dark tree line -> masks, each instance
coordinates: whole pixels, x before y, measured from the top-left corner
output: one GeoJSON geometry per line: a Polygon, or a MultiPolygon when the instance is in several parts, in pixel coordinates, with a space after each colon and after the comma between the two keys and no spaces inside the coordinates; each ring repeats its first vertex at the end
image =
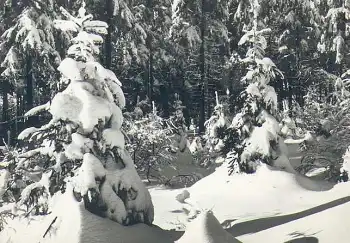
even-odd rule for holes
{"type": "MultiPolygon", "coordinates": [[[[204,123],[210,116],[215,105],[215,90],[221,96],[225,95],[228,89],[230,96],[230,112],[234,114],[238,95],[243,89],[241,79],[245,73],[245,66],[237,60],[244,58],[245,49],[238,44],[252,18],[251,1],[245,0],[121,0],[86,0],[87,7],[94,17],[105,21],[109,25],[102,53],[100,58],[105,67],[114,71],[121,81],[127,98],[127,109],[132,109],[137,103],[137,97],[154,101],[160,108],[161,116],[168,117],[174,110],[174,102],[178,93],[185,108],[184,113],[188,125],[192,117],[200,131],[204,132],[204,123]]],[[[346,73],[349,65],[348,45],[349,41],[349,2],[344,0],[325,1],[305,0],[256,0],[259,4],[260,21],[256,24],[272,29],[266,36],[266,54],[284,74],[284,79],[277,77],[272,84],[278,95],[280,109],[286,106],[290,108],[294,102],[303,107],[306,94],[310,86],[316,86],[319,97],[327,96],[332,93],[335,79],[346,73]]],[[[60,6],[74,12],[78,11],[82,1],[53,0],[28,0],[2,1],[0,3],[0,31],[2,35],[0,42],[1,78],[1,137],[6,137],[6,131],[10,129],[14,137],[23,127],[39,125],[43,117],[21,118],[33,106],[47,102],[62,86],[57,68],[59,61],[64,58],[66,48],[69,44],[69,33],[59,32],[53,28],[53,19],[57,18],[60,6]]]]}

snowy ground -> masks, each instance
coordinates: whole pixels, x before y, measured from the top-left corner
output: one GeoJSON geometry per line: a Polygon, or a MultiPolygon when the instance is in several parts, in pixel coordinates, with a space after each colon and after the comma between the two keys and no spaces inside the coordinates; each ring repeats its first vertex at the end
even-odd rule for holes
{"type": "Polygon", "coordinates": [[[225,168],[219,168],[216,172],[200,181],[189,189],[191,197],[186,200],[187,204],[182,204],[174,199],[182,190],[175,190],[171,191],[158,188],[151,189],[151,193],[155,207],[155,224],[163,228],[169,229],[186,225],[189,218],[195,215],[195,210],[211,209],[222,224],[228,227],[228,231],[243,242],[282,242],[292,239],[296,233],[318,237],[319,242],[329,242],[329,237],[338,237],[339,240],[331,242],[349,242],[344,237],[349,235],[350,225],[350,218],[340,217],[339,213],[346,215],[350,212],[349,196],[350,184],[345,183],[334,186],[324,183],[315,182],[305,178],[279,171],[273,171],[267,168],[261,168],[255,175],[243,175],[228,177],[225,168]],[[283,231],[277,230],[273,227],[282,227],[283,231]],[[332,222],[332,228],[328,225],[332,222]],[[259,234],[251,234],[259,232],[259,234]]]}
{"type": "MultiPolygon", "coordinates": [[[[256,174],[227,176],[227,170],[224,165],[211,174],[186,190],[190,191],[190,197],[184,204],[173,199],[184,190],[166,190],[160,187],[150,189],[155,208],[155,224],[165,229],[173,229],[182,230],[202,210],[211,209],[222,225],[226,227],[228,232],[243,242],[326,242],[349,242],[350,233],[350,218],[342,216],[350,214],[350,183],[345,183],[334,185],[325,182],[311,180],[307,178],[280,171],[272,170],[263,166],[256,174]]],[[[299,146],[296,142],[289,145],[293,165],[297,166],[300,162],[300,153],[295,149],[299,146]]]]}
{"type": "MultiPolygon", "coordinates": [[[[348,243],[350,236],[350,183],[343,183],[335,185],[310,179],[281,171],[273,170],[266,166],[262,166],[255,174],[227,176],[227,167],[223,165],[212,174],[204,178],[191,187],[187,189],[191,196],[182,203],[175,199],[178,194],[182,193],[185,189],[172,190],[161,187],[149,188],[155,208],[155,227],[150,227],[142,224],[129,227],[124,227],[109,220],[100,218],[89,213],[85,210],[79,211],[77,206],[66,208],[71,202],[67,201],[59,212],[66,211],[56,222],[59,226],[57,231],[62,238],[67,243],[75,243],[79,242],[90,243],[139,243],[174,242],[183,243],[204,242],[209,243],[250,242],[254,243],[267,242],[271,243],[294,242],[348,243]],[[81,223],[81,227],[73,230],[71,223],[72,217],[81,223]],[[223,233],[217,219],[229,234],[223,233]],[[205,213],[208,209],[212,211],[217,220],[211,214],[205,213]],[[215,238],[212,234],[222,237],[215,238]]],[[[52,216],[39,226],[39,223],[31,222],[35,230],[31,230],[22,222],[14,222],[13,226],[25,236],[18,238],[18,233],[11,234],[15,243],[30,242],[27,240],[41,237],[56,214],[53,212],[52,216]]],[[[58,242],[57,239],[49,241],[50,237],[45,241],[40,240],[41,243],[48,242],[58,242]]],[[[0,242],[7,242],[3,240],[4,234],[0,235],[0,242]]],[[[290,155],[300,156],[296,150],[290,155]]]]}

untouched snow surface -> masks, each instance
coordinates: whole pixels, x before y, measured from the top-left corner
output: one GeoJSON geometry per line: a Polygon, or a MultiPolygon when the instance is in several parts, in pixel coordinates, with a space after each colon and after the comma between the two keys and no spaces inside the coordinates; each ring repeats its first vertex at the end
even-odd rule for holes
{"type": "Polygon", "coordinates": [[[183,190],[167,190],[160,188],[154,188],[150,189],[155,208],[155,224],[165,229],[176,229],[181,230],[203,210],[211,209],[223,226],[227,227],[229,232],[239,240],[243,242],[274,242],[278,243],[306,236],[313,237],[324,243],[333,242],[344,243],[349,242],[350,232],[350,218],[345,216],[350,214],[350,192],[350,183],[342,183],[334,186],[324,182],[317,182],[304,177],[281,171],[274,170],[262,165],[255,174],[249,175],[244,174],[227,176],[227,165],[223,164],[212,174],[201,180],[191,187],[187,189],[191,195],[183,204],[173,199],[183,190]],[[276,229],[281,227],[281,231],[276,229]]]}

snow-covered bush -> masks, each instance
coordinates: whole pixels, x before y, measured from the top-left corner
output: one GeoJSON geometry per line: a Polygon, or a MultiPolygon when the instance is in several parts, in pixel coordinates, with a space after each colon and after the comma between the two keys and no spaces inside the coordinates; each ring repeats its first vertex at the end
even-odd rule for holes
{"type": "Polygon", "coordinates": [[[126,145],[127,150],[131,153],[136,166],[139,173],[145,176],[149,180],[159,174],[160,178],[155,178],[161,181],[166,180],[162,176],[161,169],[167,166],[172,166],[172,162],[174,158],[174,154],[176,151],[176,147],[172,146],[174,133],[168,124],[166,120],[158,116],[155,106],[152,113],[147,114],[147,110],[142,110],[143,102],[139,102],[136,106],[133,112],[125,113],[125,121],[123,127],[126,134],[129,140],[126,145]]]}
{"type": "Polygon", "coordinates": [[[107,24],[101,21],[92,20],[92,15],[87,14],[84,7],[79,9],[77,18],[73,16],[61,7],[62,13],[67,20],[57,20],[54,27],[71,31],[75,36],[72,40],[65,59],[61,63],[58,69],[68,82],[67,87],[62,92],[58,92],[53,98],[51,102],[33,109],[27,115],[46,110],[50,112],[52,118],[49,123],[39,128],[32,127],[25,130],[18,137],[25,141],[25,146],[14,163],[9,163],[8,167],[12,174],[12,179],[8,182],[15,184],[19,190],[20,195],[16,202],[17,215],[35,214],[48,214],[50,210],[48,202],[52,196],[61,191],[65,191],[67,183],[72,184],[77,202],[83,200],[86,209],[98,215],[106,217],[125,225],[141,222],[151,224],[153,220],[153,207],[150,195],[138,175],[131,157],[125,149],[124,136],[121,131],[123,120],[122,109],[125,104],[125,98],[119,81],[112,71],[106,69],[98,62],[99,46],[103,41],[102,35],[107,34],[107,24]]]}
{"type": "Polygon", "coordinates": [[[247,68],[247,72],[241,81],[246,85],[246,89],[242,92],[240,97],[242,106],[239,113],[235,115],[230,126],[226,131],[222,152],[226,155],[226,159],[230,165],[230,173],[235,172],[245,172],[250,173],[254,172],[260,163],[272,164],[274,159],[278,157],[281,152],[278,147],[280,143],[279,128],[279,124],[274,116],[277,111],[277,95],[274,88],[268,84],[278,75],[283,76],[271,59],[264,56],[267,43],[264,36],[270,32],[270,29],[258,29],[258,19],[260,6],[257,0],[251,3],[253,18],[251,29],[244,34],[238,44],[242,46],[249,46],[244,58],[240,60],[241,64],[247,68]]]}
{"type": "Polygon", "coordinates": [[[225,133],[229,124],[230,116],[226,115],[229,113],[229,106],[228,101],[229,95],[229,91],[227,90],[226,96],[220,97],[219,96],[217,91],[215,91],[216,101],[216,105],[212,114],[210,118],[204,123],[205,129],[204,135],[196,134],[197,131],[192,118],[191,123],[189,130],[192,135],[190,139],[188,140],[187,145],[192,155],[194,164],[200,167],[209,168],[213,166],[218,157],[221,157],[221,150],[224,145],[223,140],[225,136],[225,133]]]}
{"type": "Polygon", "coordinates": [[[179,94],[175,94],[176,101],[175,99],[174,104],[174,111],[172,115],[170,117],[171,122],[173,126],[173,129],[175,129],[174,133],[175,132],[179,133],[187,131],[187,128],[185,124],[185,120],[183,112],[183,109],[185,109],[185,106],[183,106],[182,102],[179,98],[179,94]]]}
{"type": "Polygon", "coordinates": [[[306,154],[302,160],[302,163],[298,170],[305,174],[309,174],[315,170],[322,174],[324,179],[335,181],[344,181],[343,174],[341,168],[344,160],[343,156],[350,144],[350,135],[349,131],[350,121],[350,96],[348,91],[346,75],[344,75],[343,79],[335,77],[333,81],[334,89],[328,96],[320,97],[317,93],[314,87],[310,88],[305,100],[304,114],[303,119],[306,129],[314,133],[316,138],[312,141],[306,142],[303,145],[304,153],[306,154]]]}
{"type": "Polygon", "coordinates": [[[205,135],[206,143],[206,148],[210,151],[208,152],[220,151],[220,150],[223,145],[223,143],[224,133],[227,128],[227,123],[224,111],[224,107],[223,105],[219,103],[217,92],[216,93],[217,99],[217,103],[215,107],[214,106],[214,111],[211,117],[205,123],[206,131],[205,135]]]}
{"type": "Polygon", "coordinates": [[[189,147],[193,156],[194,162],[196,165],[207,168],[214,164],[216,159],[221,156],[220,151],[224,145],[223,141],[228,124],[229,124],[228,119],[226,116],[227,108],[227,103],[219,103],[219,97],[217,92],[215,92],[216,98],[216,105],[212,114],[210,118],[204,123],[205,127],[205,133],[203,137],[195,137],[189,147]],[[202,139],[204,145],[202,147],[202,139]]]}
{"type": "Polygon", "coordinates": [[[170,127],[173,133],[176,140],[177,145],[176,145],[180,151],[180,152],[184,152],[187,146],[187,129],[183,112],[183,109],[186,107],[182,105],[182,101],[179,98],[178,94],[175,94],[174,108],[175,110],[171,116],[167,119],[167,123],[170,127]]]}

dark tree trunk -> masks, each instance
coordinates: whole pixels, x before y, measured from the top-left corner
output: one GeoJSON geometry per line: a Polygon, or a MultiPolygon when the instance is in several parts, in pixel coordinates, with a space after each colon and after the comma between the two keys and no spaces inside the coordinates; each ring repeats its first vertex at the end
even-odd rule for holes
{"type": "Polygon", "coordinates": [[[148,96],[150,101],[154,100],[153,94],[154,82],[154,73],[153,75],[154,69],[154,63],[153,56],[154,58],[153,41],[153,33],[152,33],[154,25],[154,20],[153,22],[154,17],[153,4],[153,0],[148,0],[147,2],[148,16],[147,16],[149,20],[150,30],[147,34],[147,38],[146,42],[147,48],[149,51],[148,70],[147,69],[148,77],[148,96]]]}
{"type": "Polygon", "coordinates": [[[33,82],[32,63],[32,59],[31,55],[28,55],[26,59],[26,97],[26,109],[28,110],[32,108],[33,108],[33,82]]]}
{"type": "Polygon", "coordinates": [[[183,111],[184,116],[186,124],[187,125],[189,124],[190,120],[190,111],[189,107],[191,107],[189,100],[190,94],[189,94],[185,84],[185,79],[184,74],[185,72],[182,65],[179,65],[177,68],[180,76],[172,77],[173,81],[174,84],[175,82],[175,80],[179,82],[179,92],[182,103],[185,107],[183,111]]]}
{"type": "Polygon", "coordinates": [[[23,95],[19,92],[17,92],[16,95],[16,117],[14,122],[14,126],[15,134],[14,132],[13,136],[17,136],[20,129],[22,127],[19,121],[19,116],[20,118],[23,114],[23,95]]]}
{"type": "Polygon", "coordinates": [[[108,32],[105,39],[105,67],[109,69],[111,69],[112,63],[112,48],[113,50],[112,41],[112,36],[114,28],[113,23],[113,11],[114,7],[113,4],[113,0],[106,0],[106,10],[107,18],[106,23],[107,21],[108,26],[107,30],[108,32]]]}
{"type": "MultiPolygon", "coordinates": [[[[25,107],[25,111],[28,111],[33,108],[34,103],[33,100],[34,100],[33,95],[34,97],[33,90],[33,84],[34,86],[33,79],[33,74],[32,70],[33,66],[33,61],[32,57],[29,52],[26,58],[26,65],[25,72],[26,86],[25,107]]],[[[27,124],[26,124],[28,127],[36,125],[38,120],[37,117],[31,116],[32,117],[28,117],[27,124]]]]}
{"type": "Polygon", "coordinates": [[[205,24],[206,26],[205,19],[205,0],[202,0],[201,19],[201,24],[200,28],[201,36],[200,57],[199,63],[200,67],[200,75],[201,91],[200,112],[199,128],[199,132],[202,133],[205,131],[204,122],[205,124],[205,120],[206,100],[205,102],[208,87],[207,86],[205,75],[205,24]]]}
{"type": "MultiPolygon", "coordinates": [[[[150,101],[154,100],[153,94],[154,84],[154,80],[153,69],[154,71],[153,62],[153,55],[152,42],[150,39],[149,49],[150,54],[149,54],[148,71],[149,89],[149,94],[148,94],[150,101]]],[[[149,38],[151,39],[153,38],[149,38]]]]}
{"type": "Polygon", "coordinates": [[[2,90],[3,107],[2,108],[2,121],[7,121],[9,119],[8,108],[9,110],[8,93],[8,86],[7,82],[3,80],[2,85],[3,85],[2,90]]]}
{"type": "Polygon", "coordinates": [[[168,118],[169,116],[169,100],[168,89],[165,85],[161,85],[163,86],[160,86],[160,91],[161,101],[163,109],[163,116],[164,118],[168,118]]]}

